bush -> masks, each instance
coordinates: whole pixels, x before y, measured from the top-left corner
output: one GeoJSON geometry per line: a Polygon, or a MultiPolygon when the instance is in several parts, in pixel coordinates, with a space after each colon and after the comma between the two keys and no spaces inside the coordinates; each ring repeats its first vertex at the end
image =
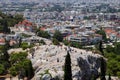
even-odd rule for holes
{"type": "Polygon", "coordinates": [[[106,51],[109,52],[114,52],[114,48],[111,46],[109,44],[106,48],[106,51]]]}
{"type": "Polygon", "coordinates": [[[53,39],[52,41],[54,45],[59,45],[60,44],[58,40],[54,38],[53,39]]]}
{"type": "Polygon", "coordinates": [[[18,74],[17,71],[13,65],[9,70],[11,75],[14,76],[16,76],[18,74]]]}
{"type": "Polygon", "coordinates": [[[15,65],[13,66],[9,69],[11,75],[16,76],[18,73],[20,76],[24,76],[25,78],[25,76],[29,78],[27,79],[31,79],[33,77],[34,73],[34,72],[31,61],[25,58],[27,58],[27,53],[25,52],[21,52],[19,53],[15,53],[10,55],[10,59],[11,65],[15,65]]]}
{"type": "Polygon", "coordinates": [[[46,44],[44,40],[40,40],[39,44],[40,43],[44,45],[46,44]]]}
{"type": "Polygon", "coordinates": [[[70,46],[77,48],[80,48],[81,50],[82,47],[80,43],[76,42],[70,42],[70,46]]]}
{"type": "Polygon", "coordinates": [[[31,35],[29,35],[22,33],[22,37],[28,38],[26,37],[31,37],[31,35]]]}
{"type": "Polygon", "coordinates": [[[28,45],[28,44],[29,43],[23,42],[20,47],[24,50],[28,48],[30,48],[34,46],[32,44],[28,45]]]}
{"type": "Polygon", "coordinates": [[[65,40],[63,40],[63,42],[65,45],[69,45],[69,41],[65,40]]]}

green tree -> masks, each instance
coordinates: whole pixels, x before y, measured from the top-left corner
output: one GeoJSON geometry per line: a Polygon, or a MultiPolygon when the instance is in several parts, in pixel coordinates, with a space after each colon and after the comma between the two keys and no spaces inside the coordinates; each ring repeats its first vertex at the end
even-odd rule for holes
{"type": "Polygon", "coordinates": [[[108,80],[111,80],[111,75],[109,73],[109,77],[108,80]]]}
{"type": "Polygon", "coordinates": [[[100,76],[100,80],[106,80],[105,76],[106,74],[106,62],[102,57],[101,60],[101,67],[100,68],[101,72],[100,76]]]}
{"type": "Polygon", "coordinates": [[[10,45],[9,46],[9,41],[6,41],[5,45],[3,47],[3,51],[2,51],[4,54],[4,60],[9,61],[9,55],[7,51],[9,49],[10,45]]]}
{"type": "Polygon", "coordinates": [[[37,37],[38,36],[49,39],[50,37],[49,33],[45,31],[40,30],[35,33],[37,33],[37,37]]]}
{"type": "Polygon", "coordinates": [[[2,23],[3,27],[3,32],[6,33],[10,33],[10,29],[9,29],[7,20],[5,18],[3,21],[3,25],[2,23]]]}
{"type": "Polygon", "coordinates": [[[80,43],[78,42],[70,42],[70,46],[75,47],[81,49],[82,47],[80,43]]]}
{"type": "Polygon", "coordinates": [[[116,54],[120,54],[120,42],[118,42],[117,44],[116,42],[114,49],[116,54]]]}
{"type": "Polygon", "coordinates": [[[72,80],[72,76],[71,65],[71,60],[69,52],[68,52],[65,59],[65,63],[64,74],[64,80],[72,80]]]}
{"type": "Polygon", "coordinates": [[[109,45],[106,47],[106,51],[109,52],[107,53],[114,52],[114,47],[113,47],[109,45]]]}
{"type": "Polygon", "coordinates": [[[10,55],[10,59],[11,65],[15,65],[10,67],[12,68],[9,69],[11,75],[16,76],[18,73],[19,77],[23,77],[21,78],[26,77],[30,80],[34,75],[34,72],[31,61],[25,58],[27,58],[27,53],[25,52],[21,52],[19,53],[14,53],[10,55]]]}
{"type": "Polygon", "coordinates": [[[103,47],[102,46],[102,41],[100,41],[99,46],[99,50],[104,57],[103,47]]]}
{"type": "Polygon", "coordinates": [[[59,45],[60,44],[58,40],[54,38],[53,39],[52,41],[54,45],[59,45]]]}
{"type": "Polygon", "coordinates": [[[33,69],[31,61],[26,59],[25,61],[24,59],[23,65],[25,66],[23,66],[25,70],[25,76],[29,78],[27,79],[31,79],[34,75],[34,69],[33,69]]]}
{"type": "Polygon", "coordinates": [[[65,45],[69,45],[69,41],[65,40],[63,40],[63,42],[65,45]]]}
{"type": "Polygon", "coordinates": [[[0,64],[0,74],[3,74],[5,71],[4,65],[0,64]]]}
{"type": "Polygon", "coordinates": [[[97,31],[96,32],[96,33],[102,35],[102,39],[106,41],[107,40],[105,31],[101,29],[97,31]]]}
{"type": "Polygon", "coordinates": [[[12,76],[16,76],[18,73],[16,69],[15,70],[15,66],[13,66],[9,68],[9,71],[12,76]]]}
{"type": "Polygon", "coordinates": [[[43,44],[44,46],[46,44],[44,40],[42,38],[39,43],[43,44]]]}
{"type": "Polygon", "coordinates": [[[22,42],[22,38],[20,38],[19,41],[19,47],[20,47],[22,42]]]}
{"type": "Polygon", "coordinates": [[[57,32],[56,30],[53,36],[53,38],[54,38],[61,42],[63,41],[63,37],[60,31],[57,30],[57,32]]]}

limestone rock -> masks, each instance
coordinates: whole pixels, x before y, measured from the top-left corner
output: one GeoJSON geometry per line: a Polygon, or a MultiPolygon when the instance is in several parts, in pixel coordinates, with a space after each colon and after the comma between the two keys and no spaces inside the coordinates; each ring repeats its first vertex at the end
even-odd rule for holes
{"type": "Polygon", "coordinates": [[[50,80],[51,78],[50,74],[45,74],[42,76],[42,80],[50,80]]]}
{"type": "Polygon", "coordinates": [[[94,54],[92,51],[88,51],[84,50],[71,47],[68,48],[68,47],[64,45],[60,46],[50,45],[43,45],[38,47],[40,48],[38,49],[36,49],[34,55],[33,59],[32,57],[28,55],[28,57],[32,62],[33,66],[35,69],[35,75],[39,76],[39,74],[43,74],[43,79],[45,79],[49,80],[51,77],[54,78],[58,76],[59,77],[62,79],[63,79],[64,73],[64,69],[65,57],[67,53],[67,51],[69,51],[71,56],[72,75],[73,79],[76,80],[89,80],[93,74],[94,75],[97,77],[99,74],[100,63],[100,59],[102,56],[98,54],[94,54]],[[51,76],[47,74],[46,76],[45,71],[45,70],[49,70],[49,74],[51,74],[51,76]]]}

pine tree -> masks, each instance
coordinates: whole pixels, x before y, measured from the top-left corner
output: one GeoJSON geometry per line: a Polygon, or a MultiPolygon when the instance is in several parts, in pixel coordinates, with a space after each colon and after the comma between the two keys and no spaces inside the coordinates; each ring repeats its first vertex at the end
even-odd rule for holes
{"type": "Polygon", "coordinates": [[[9,61],[9,55],[7,51],[9,49],[10,45],[9,46],[9,41],[6,41],[6,42],[3,49],[4,57],[5,60],[8,61],[9,61]]]}
{"type": "Polygon", "coordinates": [[[4,20],[3,21],[3,32],[6,33],[10,33],[10,29],[8,27],[8,23],[6,19],[4,20]]]}
{"type": "Polygon", "coordinates": [[[68,52],[65,59],[65,63],[64,74],[64,80],[72,80],[72,76],[71,65],[71,60],[69,52],[68,52]]]}
{"type": "Polygon", "coordinates": [[[99,50],[102,54],[104,57],[104,54],[102,46],[102,41],[100,41],[99,46],[99,50]]]}
{"type": "Polygon", "coordinates": [[[108,80],[111,80],[111,75],[109,73],[109,77],[108,80]]]}
{"type": "Polygon", "coordinates": [[[101,60],[101,65],[100,69],[101,71],[100,80],[106,80],[105,76],[106,74],[106,63],[104,59],[102,57],[101,60]]]}
{"type": "Polygon", "coordinates": [[[19,47],[20,47],[22,42],[22,38],[20,38],[19,41],[19,47]]]}

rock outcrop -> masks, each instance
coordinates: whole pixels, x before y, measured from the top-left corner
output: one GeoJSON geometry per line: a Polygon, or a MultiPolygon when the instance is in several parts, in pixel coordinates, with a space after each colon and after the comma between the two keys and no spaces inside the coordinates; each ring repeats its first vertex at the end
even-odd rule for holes
{"type": "Polygon", "coordinates": [[[30,52],[28,57],[32,62],[33,66],[35,69],[35,74],[36,80],[40,80],[42,78],[44,77],[44,78],[44,79],[52,77],[53,78],[58,78],[63,79],[64,71],[63,71],[64,69],[65,57],[67,53],[67,51],[69,51],[71,56],[72,75],[73,79],[74,80],[90,80],[90,78],[94,75],[96,78],[99,74],[100,64],[100,59],[102,56],[98,54],[95,54],[90,51],[88,51],[84,50],[71,47],[68,47],[63,45],[63,46],[47,45],[41,45],[43,46],[35,47],[35,50],[34,55],[30,55],[32,54],[30,52]],[[47,75],[45,74],[50,74],[50,76],[45,77],[43,76],[47,75]]]}

